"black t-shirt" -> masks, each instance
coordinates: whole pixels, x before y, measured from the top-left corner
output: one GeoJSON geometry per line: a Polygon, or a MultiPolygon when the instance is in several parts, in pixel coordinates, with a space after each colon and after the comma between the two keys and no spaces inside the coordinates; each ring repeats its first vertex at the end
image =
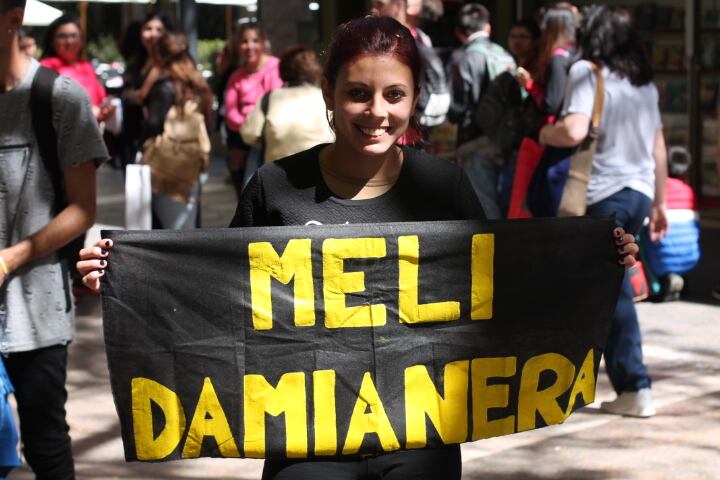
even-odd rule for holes
{"type": "Polygon", "coordinates": [[[325,184],[319,166],[319,152],[326,145],[320,145],[261,167],[244,190],[230,227],[309,225],[328,224],[438,221],[447,220],[486,219],[484,211],[468,179],[462,169],[409,147],[403,147],[404,160],[399,178],[389,191],[375,198],[360,200],[349,200],[336,197],[325,184]]]}

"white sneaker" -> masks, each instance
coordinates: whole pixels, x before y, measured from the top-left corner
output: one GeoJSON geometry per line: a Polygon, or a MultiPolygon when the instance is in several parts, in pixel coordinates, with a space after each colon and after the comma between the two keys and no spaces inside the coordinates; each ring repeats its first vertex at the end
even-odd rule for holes
{"type": "Polygon", "coordinates": [[[628,416],[644,418],[655,416],[656,412],[650,388],[643,388],[636,392],[622,392],[615,400],[607,402],[602,402],[599,409],[607,413],[628,416]]]}

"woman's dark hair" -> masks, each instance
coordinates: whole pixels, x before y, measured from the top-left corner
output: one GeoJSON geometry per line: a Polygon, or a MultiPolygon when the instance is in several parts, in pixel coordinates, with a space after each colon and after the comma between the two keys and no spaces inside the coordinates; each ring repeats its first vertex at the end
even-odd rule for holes
{"type": "Polygon", "coordinates": [[[145,48],[141,41],[142,29],[144,25],[153,20],[159,20],[163,25],[166,31],[170,32],[174,30],[174,26],[173,22],[169,16],[162,12],[156,11],[148,12],[141,21],[129,24],[120,42],[121,52],[127,63],[129,64],[130,70],[139,72],[145,64],[150,54],[145,48]]]}
{"type": "Polygon", "coordinates": [[[333,39],[329,48],[323,76],[331,87],[334,87],[339,71],[343,65],[362,55],[391,55],[410,68],[415,85],[415,94],[419,92],[422,79],[423,61],[419,53],[414,39],[409,30],[397,21],[389,17],[368,15],[342,24],[336,29],[333,39]]]}
{"type": "Polygon", "coordinates": [[[57,18],[49,25],[44,38],[42,58],[57,57],[57,53],[54,48],[53,43],[57,30],[61,27],[67,24],[74,24],[80,32],[81,48],[79,54],[79,59],[83,61],[86,57],[86,53],[85,36],[82,30],[79,19],[75,15],[66,14],[57,18]]]}
{"type": "Polygon", "coordinates": [[[197,101],[201,110],[207,119],[211,113],[213,97],[211,89],[198,70],[193,59],[188,50],[187,37],[181,33],[165,33],[154,46],[152,54],[154,59],[173,82],[175,89],[175,105],[181,107],[190,99],[197,101]]]}
{"type": "Polygon", "coordinates": [[[543,17],[541,25],[542,31],[539,50],[538,67],[538,76],[537,80],[542,84],[546,83],[549,64],[555,50],[559,41],[564,40],[570,42],[576,41],[577,29],[577,17],[571,6],[566,6],[563,2],[546,10],[543,17]]]}
{"type": "MultiPolygon", "coordinates": [[[[339,72],[343,65],[362,55],[391,55],[410,69],[414,83],[414,94],[416,98],[419,93],[423,79],[423,62],[414,39],[409,30],[397,21],[389,17],[370,15],[351,20],[338,26],[334,33],[333,38],[328,50],[323,76],[330,87],[334,89],[339,72]]],[[[410,119],[410,127],[419,131],[423,131],[415,115],[410,119]]]]}
{"type": "Polygon", "coordinates": [[[246,31],[255,31],[258,36],[263,44],[263,45],[267,46],[268,38],[265,30],[261,23],[256,21],[250,21],[248,22],[240,23],[237,27],[235,32],[233,44],[235,49],[236,49],[246,31]]]}
{"type": "Polygon", "coordinates": [[[319,63],[315,52],[309,47],[302,45],[295,45],[285,48],[280,56],[279,72],[282,80],[289,85],[306,83],[313,84],[319,83],[322,73],[322,68],[319,63]]]}
{"type": "Polygon", "coordinates": [[[532,37],[533,41],[539,40],[541,36],[541,31],[539,25],[534,20],[530,19],[524,19],[516,21],[512,24],[511,29],[516,28],[523,28],[529,32],[532,37]]]}
{"type": "Polygon", "coordinates": [[[455,24],[456,29],[466,36],[469,36],[484,29],[490,22],[490,14],[486,7],[477,3],[471,3],[463,6],[460,10],[456,17],[455,24]]]}
{"type": "Polygon", "coordinates": [[[620,7],[592,6],[583,12],[580,43],[581,49],[581,58],[591,61],[629,80],[633,86],[643,86],[653,81],[653,72],[651,63],[642,41],[635,28],[632,17],[628,10],[620,7]]]}

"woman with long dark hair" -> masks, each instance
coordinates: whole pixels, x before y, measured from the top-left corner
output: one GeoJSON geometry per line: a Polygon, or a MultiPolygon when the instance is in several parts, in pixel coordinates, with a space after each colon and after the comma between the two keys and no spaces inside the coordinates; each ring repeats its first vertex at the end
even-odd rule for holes
{"type": "Polygon", "coordinates": [[[568,71],[575,55],[576,35],[578,18],[576,11],[570,5],[564,2],[547,9],[544,14],[541,24],[541,35],[536,72],[534,79],[540,87],[542,92],[542,109],[549,116],[554,116],[558,114],[564,97],[568,71]]]}
{"type": "MultiPolygon", "coordinates": [[[[581,45],[582,59],[571,67],[568,80],[568,93],[563,106],[562,119],[554,125],[544,127],[540,133],[540,141],[544,144],[561,147],[577,146],[587,137],[595,98],[596,82],[592,63],[601,68],[605,86],[604,105],[596,153],[593,162],[587,197],[589,215],[615,215],[617,224],[630,233],[637,234],[649,214],[651,238],[658,241],[668,229],[665,211],[665,183],[667,175],[667,158],[658,101],[658,92],[654,84],[651,64],[628,11],[620,7],[594,6],[584,14],[581,45]]],[[[651,417],[655,412],[650,391],[650,378],[642,359],[641,337],[630,282],[626,277],[622,288],[605,354],[607,372],[618,396],[615,401],[602,403],[601,408],[607,412],[640,417],[651,417]]]]}
{"type": "Polygon", "coordinates": [[[121,42],[121,50],[126,62],[126,68],[123,77],[124,82],[122,98],[123,116],[123,126],[120,138],[120,148],[119,155],[123,166],[135,162],[135,157],[141,146],[140,141],[140,130],[143,119],[143,112],[142,107],[143,99],[138,93],[152,70],[153,64],[150,53],[156,41],[166,33],[173,30],[172,22],[165,14],[158,12],[152,12],[147,14],[145,18],[137,24],[128,26],[121,42]]]}
{"type": "MultiPolygon", "coordinates": [[[[170,108],[175,106],[177,112],[187,115],[197,112],[202,114],[205,124],[199,127],[206,127],[212,116],[212,106],[213,98],[211,89],[198,70],[187,48],[187,40],[185,35],[177,33],[167,33],[156,41],[152,48],[151,57],[158,72],[158,78],[154,83],[144,101],[145,115],[141,128],[140,139],[144,156],[155,138],[163,133],[170,108]],[[190,112],[188,102],[193,102],[190,112]]],[[[186,164],[179,165],[173,176],[161,178],[157,178],[160,172],[153,168],[153,210],[156,226],[161,228],[176,229],[195,228],[197,219],[199,187],[197,183],[198,178],[184,179],[184,172],[203,171],[207,169],[207,158],[194,152],[180,151],[177,155],[179,163],[188,154],[196,155],[199,169],[188,169],[186,164]]]]}

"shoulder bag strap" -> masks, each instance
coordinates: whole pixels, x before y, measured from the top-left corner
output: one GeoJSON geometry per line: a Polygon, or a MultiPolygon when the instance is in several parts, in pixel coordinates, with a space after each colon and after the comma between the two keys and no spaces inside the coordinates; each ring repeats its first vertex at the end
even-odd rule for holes
{"type": "Polygon", "coordinates": [[[56,72],[40,65],[35,75],[31,86],[30,105],[32,124],[41,159],[51,179],[54,195],[54,214],[58,213],[66,206],[63,175],[60,167],[57,144],[57,134],[53,125],[52,98],[53,88],[55,80],[58,76],[56,72]]]}
{"type": "Polygon", "coordinates": [[[604,104],[604,81],[601,70],[598,65],[591,63],[596,80],[595,100],[588,135],[571,157],[568,174],[558,209],[558,216],[578,216],[586,213],[588,187],[599,134],[599,130],[604,104]]]}

